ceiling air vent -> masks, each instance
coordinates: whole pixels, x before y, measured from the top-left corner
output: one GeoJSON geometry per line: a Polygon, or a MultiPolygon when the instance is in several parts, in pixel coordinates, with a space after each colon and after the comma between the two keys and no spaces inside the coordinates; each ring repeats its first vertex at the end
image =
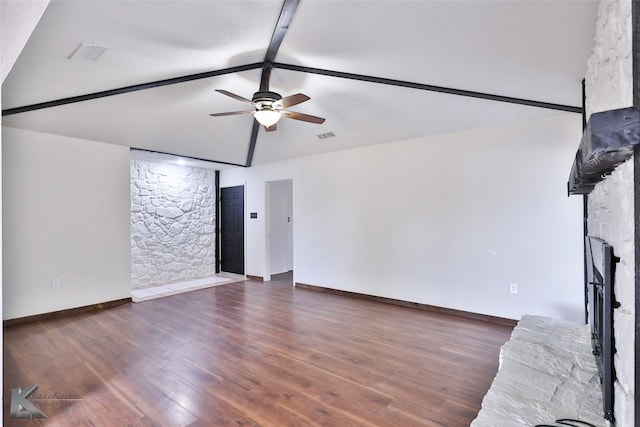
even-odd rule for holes
{"type": "Polygon", "coordinates": [[[82,43],[69,58],[70,59],[91,60],[95,61],[109,48],[104,46],[95,45],[82,43]]]}
{"type": "Polygon", "coordinates": [[[320,139],[324,139],[331,138],[336,136],[332,131],[320,134],[319,134],[316,136],[320,139]]]}

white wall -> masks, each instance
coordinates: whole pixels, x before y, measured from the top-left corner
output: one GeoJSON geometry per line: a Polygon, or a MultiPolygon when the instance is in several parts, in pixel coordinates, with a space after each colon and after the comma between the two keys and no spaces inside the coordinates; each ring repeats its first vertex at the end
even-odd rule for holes
{"type": "Polygon", "coordinates": [[[123,147],[3,127],[3,278],[3,304],[4,320],[93,304],[130,297],[130,250],[129,149],[123,147]],[[62,287],[52,290],[51,279],[59,279],[62,287]]]}
{"type": "MultiPolygon", "coordinates": [[[[40,1],[0,1],[0,68],[1,82],[3,83],[25,45],[30,35],[37,24],[50,0],[40,1]]],[[[0,133],[0,241],[2,241],[2,189],[2,137],[0,133]]],[[[0,318],[4,318],[2,307],[2,295],[3,283],[1,278],[2,274],[2,247],[0,244],[0,318]]],[[[2,354],[0,354],[0,384],[2,381],[3,361],[2,354]]],[[[3,342],[3,331],[0,327],[0,342],[3,342]]],[[[0,108],[1,104],[2,93],[0,87],[0,108]]]]}
{"type": "MultiPolygon", "coordinates": [[[[246,185],[248,212],[265,212],[265,181],[293,178],[294,184],[294,281],[303,283],[516,319],[528,312],[579,321],[583,317],[581,200],[566,197],[566,180],[581,134],[581,120],[578,115],[564,114],[552,118],[500,128],[485,129],[315,156],[244,169],[221,171],[221,186],[246,185]],[[519,284],[518,295],[509,295],[509,283],[519,284]]],[[[264,276],[265,222],[260,219],[247,221],[247,275],[264,276]]]]}
{"type": "Polygon", "coordinates": [[[0,64],[0,73],[2,83],[9,73],[29,38],[33,30],[39,21],[49,3],[49,0],[2,0],[0,3],[0,24],[1,32],[0,45],[2,48],[0,64]]]}

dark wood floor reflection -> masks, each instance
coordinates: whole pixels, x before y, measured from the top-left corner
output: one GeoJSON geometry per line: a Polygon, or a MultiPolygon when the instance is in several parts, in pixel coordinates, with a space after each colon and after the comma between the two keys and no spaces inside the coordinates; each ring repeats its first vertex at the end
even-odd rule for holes
{"type": "Polygon", "coordinates": [[[469,426],[497,370],[499,347],[509,338],[510,327],[290,287],[290,274],[265,283],[246,281],[97,312],[6,328],[4,332],[4,426],[167,426],[171,427],[238,426],[469,426]],[[34,384],[40,388],[29,399],[49,417],[45,420],[17,420],[9,417],[10,389],[34,384]]]}

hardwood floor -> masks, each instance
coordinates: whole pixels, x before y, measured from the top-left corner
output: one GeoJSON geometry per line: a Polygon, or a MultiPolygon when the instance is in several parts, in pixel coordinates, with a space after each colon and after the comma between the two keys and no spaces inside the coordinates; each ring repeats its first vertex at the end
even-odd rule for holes
{"type": "Polygon", "coordinates": [[[499,347],[509,338],[511,327],[291,287],[290,276],[285,275],[264,283],[253,281],[236,283],[97,312],[9,327],[4,330],[4,396],[3,417],[5,426],[186,426],[193,427],[216,426],[468,426],[478,412],[481,401],[497,371],[499,347]],[[11,389],[36,384],[40,387],[29,399],[49,417],[43,420],[10,419],[9,412],[11,389]]]}

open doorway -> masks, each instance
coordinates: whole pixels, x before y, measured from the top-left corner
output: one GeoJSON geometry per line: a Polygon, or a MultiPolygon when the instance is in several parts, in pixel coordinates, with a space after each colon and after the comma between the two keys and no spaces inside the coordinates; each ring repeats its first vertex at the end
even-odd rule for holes
{"type": "Polygon", "coordinates": [[[271,280],[271,275],[279,275],[283,273],[291,273],[293,268],[293,182],[290,178],[289,180],[272,181],[266,183],[266,239],[265,280],[271,280]]]}

